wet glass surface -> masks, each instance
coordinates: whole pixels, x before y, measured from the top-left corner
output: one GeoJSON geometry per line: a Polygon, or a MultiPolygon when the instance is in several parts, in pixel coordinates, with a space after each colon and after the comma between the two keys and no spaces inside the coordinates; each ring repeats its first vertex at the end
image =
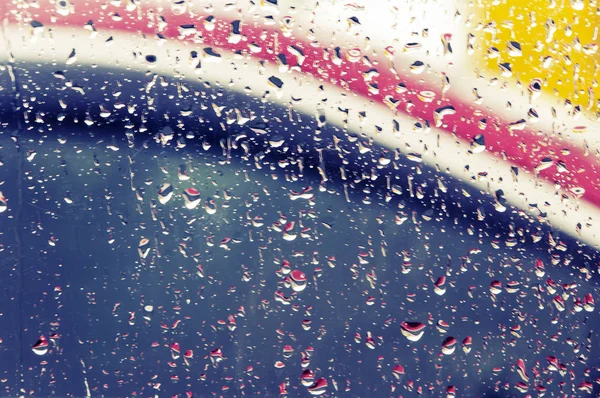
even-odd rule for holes
{"type": "MultiPolygon", "coordinates": [[[[123,41],[117,25],[98,29],[117,40],[115,54],[133,48],[134,58],[100,61],[106,54],[87,60],[86,47],[56,44],[62,33],[60,26],[48,29],[41,10],[33,23],[26,7],[16,35],[4,31],[4,60],[0,75],[0,199],[0,264],[2,295],[0,302],[0,389],[6,396],[444,396],[597,395],[600,364],[594,354],[598,321],[594,301],[598,296],[598,255],[593,208],[597,157],[574,155],[574,161],[591,162],[585,177],[569,175],[553,182],[557,191],[519,208],[518,196],[528,196],[527,177],[540,187],[551,171],[565,175],[569,160],[551,159],[544,149],[552,145],[553,135],[534,141],[535,170],[528,170],[527,144],[519,146],[523,156],[494,147],[495,108],[488,120],[453,97],[447,106],[435,91],[410,89],[429,119],[395,111],[381,124],[373,100],[363,99],[364,108],[355,108],[355,95],[337,96],[325,78],[306,94],[312,78],[302,80],[280,60],[275,69],[267,60],[264,73],[251,76],[252,58],[243,52],[196,74],[195,70],[227,51],[205,44],[196,50],[123,41]],[[15,38],[25,32],[24,47],[48,40],[64,58],[31,60],[17,48],[15,38]],[[512,164],[514,192],[501,187],[500,156],[512,164]],[[469,122],[468,141],[457,131],[450,141],[440,141],[443,129],[460,130],[460,118],[469,122]],[[488,174],[474,159],[493,158],[488,174]],[[164,69],[163,50],[177,67],[164,69]],[[302,83],[290,93],[284,90],[294,79],[302,83]],[[454,154],[460,140],[466,149],[460,158],[454,154]],[[268,84],[268,93],[253,87],[268,84]]],[[[346,74],[360,70],[372,97],[385,88],[374,65],[358,62],[368,50],[344,51],[346,74]]],[[[111,2],[103,9],[116,24],[141,10],[139,2],[111,2]]],[[[502,124],[507,144],[515,133],[525,142],[531,118],[502,124]]],[[[360,5],[345,6],[348,31],[359,25],[360,5]]],[[[397,66],[417,75],[426,69],[423,61],[402,59],[397,66]]],[[[285,39],[296,24],[279,14],[277,28],[285,39]]],[[[68,17],[79,4],[58,1],[54,13],[68,17]]],[[[185,2],[174,2],[168,12],[169,21],[187,13],[185,2]]],[[[197,34],[198,28],[177,24],[178,41],[197,34]]],[[[247,28],[227,23],[230,45],[247,28]]],[[[441,55],[452,54],[451,37],[442,36],[441,55]]],[[[212,11],[203,10],[203,29],[210,31],[212,11]]],[[[299,60],[309,49],[286,48],[299,60]]],[[[508,50],[515,57],[522,44],[511,41],[508,50]]],[[[395,94],[404,95],[405,82],[392,85],[395,94]]],[[[444,75],[431,72],[446,94],[444,75]]],[[[278,2],[267,1],[259,7],[266,12],[278,2]]],[[[585,116],[592,131],[596,125],[590,111],[585,116]]],[[[327,62],[337,66],[333,45],[327,62]]],[[[97,30],[87,23],[86,37],[97,30]]],[[[396,99],[384,98],[393,110],[396,99]]],[[[410,110],[410,99],[398,98],[410,110]]],[[[420,49],[417,41],[405,48],[420,49]]],[[[393,60],[392,48],[384,55],[393,60]]]]}

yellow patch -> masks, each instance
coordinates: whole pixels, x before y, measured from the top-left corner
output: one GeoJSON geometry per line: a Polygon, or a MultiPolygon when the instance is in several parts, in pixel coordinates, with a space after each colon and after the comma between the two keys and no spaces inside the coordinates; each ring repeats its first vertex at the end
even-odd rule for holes
{"type": "Polygon", "coordinates": [[[573,106],[580,106],[581,110],[595,113],[600,111],[600,89],[597,82],[600,77],[600,53],[599,49],[600,9],[597,0],[479,0],[481,13],[471,26],[479,32],[472,32],[479,38],[474,45],[474,53],[477,67],[491,72],[494,76],[519,82],[525,91],[534,79],[541,79],[542,83],[541,92],[545,95],[553,95],[565,100],[570,100],[573,106]],[[509,63],[510,71],[505,68],[503,73],[501,64],[509,63]]]}

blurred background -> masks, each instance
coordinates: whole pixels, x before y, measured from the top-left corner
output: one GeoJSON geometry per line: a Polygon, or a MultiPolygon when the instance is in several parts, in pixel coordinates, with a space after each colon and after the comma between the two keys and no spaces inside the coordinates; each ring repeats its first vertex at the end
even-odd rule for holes
{"type": "Polygon", "coordinates": [[[451,396],[598,396],[599,364],[594,353],[598,321],[594,301],[598,297],[600,173],[598,127],[597,47],[598,5],[593,1],[519,3],[514,1],[376,3],[245,1],[218,3],[178,1],[38,1],[3,2],[0,78],[0,282],[0,388],[5,396],[451,396]]]}

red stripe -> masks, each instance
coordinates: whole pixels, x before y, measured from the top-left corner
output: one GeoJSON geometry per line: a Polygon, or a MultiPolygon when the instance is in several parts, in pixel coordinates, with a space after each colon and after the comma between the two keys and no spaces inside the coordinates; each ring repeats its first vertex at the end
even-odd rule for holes
{"type": "MultiPolygon", "coordinates": [[[[375,67],[381,75],[374,79],[379,88],[379,94],[371,94],[362,76],[369,67],[343,59],[340,67],[323,58],[324,47],[312,45],[304,39],[283,37],[279,31],[273,28],[242,25],[243,40],[234,45],[227,41],[230,31],[230,21],[219,19],[214,31],[205,31],[202,21],[206,15],[192,18],[187,15],[177,16],[166,10],[161,13],[155,12],[155,16],[164,15],[168,26],[162,33],[165,38],[179,39],[179,25],[194,23],[203,36],[203,44],[191,43],[191,39],[180,39],[190,41],[190,50],[213,46],[230,51],[247,50],[248,43],[257,42],[263,49],[259,54],[249,53],[253,57],[274,63],[279,52],[285,54],[290,65],[294,66],[295,58],[287,49],[288,45],[294,45],[302,49],[306,58],[301,68],[302,72],[347,89],[369,100],[383,103],[387,94],[401,101],[398,111],[434,124],[433,113],[439,106],[452,105],[456,110],[456,114],[445,117],[441,128],[463,140],[468,141],[477,134],[484,133],[487,149],[496,157],[504,158],[520,168],[533,171],[543,158],[548,157],[555,161],[561,159],[568,168],[568,172],[558,173],[555,166],[542,171],[539,175],[551,183],[558,182],[564,188],[582,187],[586,191],[583,198],[596,206],[600,206],[600,164],[591,156],[585,156],[583,151],[544,133],[528,128],[510,133],[507,126],[510,121],[502,120],[483,109],[473,106],[461,98],[450,95],[441,101],[441,90],[419,81],[421,77],[416,77],[405,70],[398,70],[401,81],[388,69],[386,58],[370,59],[379,62],[375,67]],[[434,91],[437,100],[432,103],[424,103],[418,99],[417,93],[423,90],[434,91]],[[409,90],[403,94],[395,93],[395,87],[400,81],[405,82],[409,90]],[[487,127],[481,131],[476,125],[481,118],[487,119],[487,127]],[[562,158],[560,151],[565,148],[570,149],[571,155],[562,158]],[[404,107],[409,100],[415,105],[410,113],[404,107]],[[278,50],[273,49],[277,34],[278,50]],[[265,31],[266,40],[259,39],[265,31]],[[481,112],[477,117],[475,111],[481,112]]],[[[32,10],[31,18],[46,24],[54,23],[61,25],[82,26],[92,19],[97,30],[135,32],[152,36],[157,32],[155,27],[148,27],[150,19],[138,19],[136,10],[130,16],[126,11],[109,6],[105,11],[97,3],[79,8],[75,14],[67,17],[57,16],[54,22],[48,12],[32,10]],[[118,12],[123,20],[117,21],[112,19],[113,12],[118,12]]],[[[468,157],[456,166],[468,165],[468,157]]],[[[142,15],[147,15],[149,9],[144,9],[142,15]]],[[[11,19],[16,23],[16,18],[11,14],[11,19]]],[[[443,157],[443,150],[437,154],[443,157]]],[[[411,131],[404,134],[417,134],[411,131]]],[[[486,170],[473,170],[477,172],[486,170]]]]}

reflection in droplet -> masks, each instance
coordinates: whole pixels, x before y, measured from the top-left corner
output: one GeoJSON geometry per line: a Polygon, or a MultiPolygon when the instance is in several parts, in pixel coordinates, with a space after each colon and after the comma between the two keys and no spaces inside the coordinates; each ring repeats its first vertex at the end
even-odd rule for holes
{"type": "Polygon", "coordinates": [[[48,340],[46,337],[42,335],[38,340],[32,347],[32,351],[37,355],[41,356],[46,354],[47,353],[49,349],[49,345],[48,340]]]}

